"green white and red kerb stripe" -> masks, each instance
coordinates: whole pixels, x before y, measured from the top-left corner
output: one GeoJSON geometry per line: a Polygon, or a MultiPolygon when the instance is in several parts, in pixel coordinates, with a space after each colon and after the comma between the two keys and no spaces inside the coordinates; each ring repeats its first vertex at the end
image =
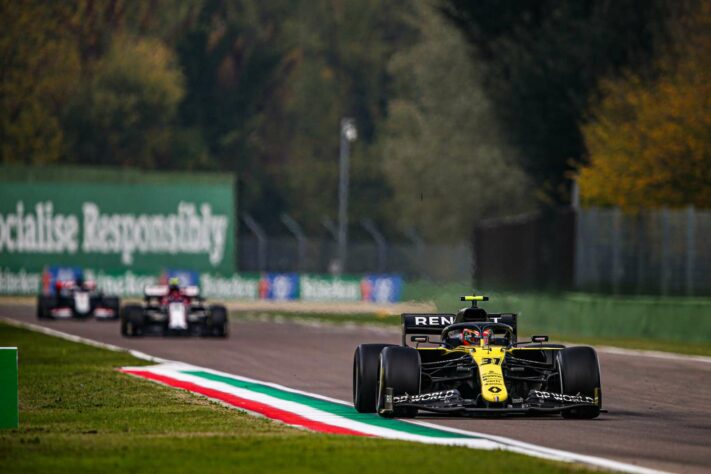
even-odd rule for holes
{"type": "Polygon", "coordinates": [[[445,440],[450,444],[455,440],[476,441],[477,447],[484,449],[494,449],[499,447],[497,443],[472,435],[450,432],[427,426],[382,418],[375,414],[362,414],[355,411],[352,406],[343,402],[277,385],[182,364],[162,364],[158,366],[126,368],[120,369],[122,372],[203,395],[243,410],[296,426],[323,433],[371,436],[429,442],[434,438],[445,440]]]}
{"type": "Polygon", "coordinates": [[[558,461],[583,463],[618,471],[649,474],[659,472],[615,461],[537,446],[507,438],[460,430],[418,421],[407,421],[383,418],[375,414],[359,414],[349,403],[315,394],[292,389],[279,385],[180,363],[166,363],[153,366],[121,368],[121,372],[202,395],[242,410],[295,426],[318,432],[334,434],[377,437],[437,444],[463,446],[479,449],[500,449],[558,461]]]}

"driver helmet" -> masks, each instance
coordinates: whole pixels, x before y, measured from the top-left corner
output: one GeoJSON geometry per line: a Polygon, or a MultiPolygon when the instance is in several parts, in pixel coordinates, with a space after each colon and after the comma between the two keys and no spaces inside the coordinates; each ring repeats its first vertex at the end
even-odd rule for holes
{"type": "Polygon", "coordinates": [[[178,292],[180,291],[179,280],[178,278],[174,277],[169,280],[169,290],[171,293],[178,292]]]}
{"type": "Polygon", "coordinates": [[[483,340],[484,345],[488,345],[493,332],[489,327],[480,332],[478,329],[474,329],[464,328],[461,335],[462,343],[464,345],[479,345],[481,340],[483,340]]]}

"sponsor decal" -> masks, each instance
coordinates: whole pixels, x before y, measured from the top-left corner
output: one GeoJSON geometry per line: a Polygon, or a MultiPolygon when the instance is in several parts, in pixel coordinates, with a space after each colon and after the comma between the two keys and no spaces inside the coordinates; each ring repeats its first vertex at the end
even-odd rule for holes
{"type": "Polygon", "coordinates": [[[95,281],[97,289],[111,295],[126,296],[132,296],[143,295],[145,287],[154,285],[158,283],[158,277],[151,275],[142,275],[129,271],[117,273],[107,273],[102,271],[96,272],[92,270],[85,270],[88,279],[95,281]]]}
{"type": "Polygon", "coordinates": [[[259,283],[259,295],[260,299],[264,299],[280,301],[289,300],[295,300],[299,298],[299,275],[294,273],[286,273],[282,274],[276,273],[269,273],[263,275],[259,283]]]}
{"type": "Polygon", "coordinates": [[[593,397],[583,396],[579,394],[575,395],[570,395],[550,392],[544,391],[533,390],[532,390],[529,395],[543,400],[552,400],[560,402],[573,403],[588,403],[592,404],[596,402],[593,397]]]}
{"type": "Polygon", "coordinates": [[[503,376],[499,373],[493,372],[481,373],[481,378],[484,384],[489,385],[499,385],[503,384],[503,376]]]}
{"type": "Polygon", "coordinates": [[[499,393],[503,390],[500,387],[496,386],[492,386],[488,388],[488,391],[492,393],[499,393]]]}
{"type": "Polygon", "coordinates": [[[361,298],[361,284],[360,280],[354,277],[328,277],[308,275],[302,275],[300,278],[300,289],[301,299],[305,301],[359,301],[361,298]]]}
{"type": "Polygon", "coordinates": [[[258,276],[254,275],[245,275],[235,274],[229,277],[223,277],[206,273],[200,275],[201,288],[203,293],[206,297],[232,299],[255,300],[259,298],[259,292],[260,280],[258,276]]]}
{"type": "Polygon", "coordinates": [[[28,272],[23,268],[18,271],[13,271],[8,268],[2,267],[0,270],[0,294],[11,295],[34,295],[39,291],[42,278],[40,272],[28,272]]]}
{"type": "Polygon", "coordinates": [[[399,301],[403,285],[402,277],[398,275],[368,275],[361,280],[360,284],[361,300],[379,303],[391,303],[399,301]]]}
{"type": "Polygon", "coordinates": [[[393,403],[414,403],[432,401],[444,401],[458,396],[458,391],[453,389],[451,390],[433,392],[417,395],[409,395],[407,394],[393,397],[393,403]]]}
{"type": "Polygon", "coordinates": [[[455,319],[455,316],[426,315],[420,316],[414,316],[414,324],[417,326],[440,326],[444,327],[454,323],[455,319]]]}

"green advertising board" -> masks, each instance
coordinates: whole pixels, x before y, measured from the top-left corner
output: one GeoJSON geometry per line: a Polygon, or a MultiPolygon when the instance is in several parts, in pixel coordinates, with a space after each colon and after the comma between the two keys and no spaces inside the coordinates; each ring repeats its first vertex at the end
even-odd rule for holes
{"type": "Polygon", "coordinates": [[[150,173],[144,179],[134,174],[125,180],[125,173],[117,173],[115,180],[109,171],[102,173],[103,178],[84,181],[78,178],[72,179],[64,173],[61,180],[53,180],[46,173],[37,178],[25,179],[19,174],[8,173],[0,182],[0,270],[15,277],[20,270],[35,273],[49,265],[79,266],[113,272],[129,271],[154,274],[164,268],[180,268],[230,275],[234,270],[234,192],[232,178],[191,180],[189,175],[150,173]]]}
{"type": "Polygon", "coordinates": [[[18,352],[16,347],[0,347],[0,428],[17,428],[19,423],[18,384],[18,352]]]}

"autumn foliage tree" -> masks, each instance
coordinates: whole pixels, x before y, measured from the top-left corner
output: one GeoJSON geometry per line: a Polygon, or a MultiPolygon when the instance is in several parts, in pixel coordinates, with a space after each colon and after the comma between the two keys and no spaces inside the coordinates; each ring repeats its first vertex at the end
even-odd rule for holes
{"type": "Polygon", "coordinates": [[[673,42],[657,62],[658,74],[654,80],[646,80],[633,73],[621,79],[603,83],[603,98],[592,111],[591,120],[582,128],[591,163],[580,171],[578,181],[583,202],[598,205],[618,206],[631,210],[647,207],[678,207],[690,205],[711,208],[711,4],[702,2],[697,11],[681,17],[673,32],[673,42]]]}

